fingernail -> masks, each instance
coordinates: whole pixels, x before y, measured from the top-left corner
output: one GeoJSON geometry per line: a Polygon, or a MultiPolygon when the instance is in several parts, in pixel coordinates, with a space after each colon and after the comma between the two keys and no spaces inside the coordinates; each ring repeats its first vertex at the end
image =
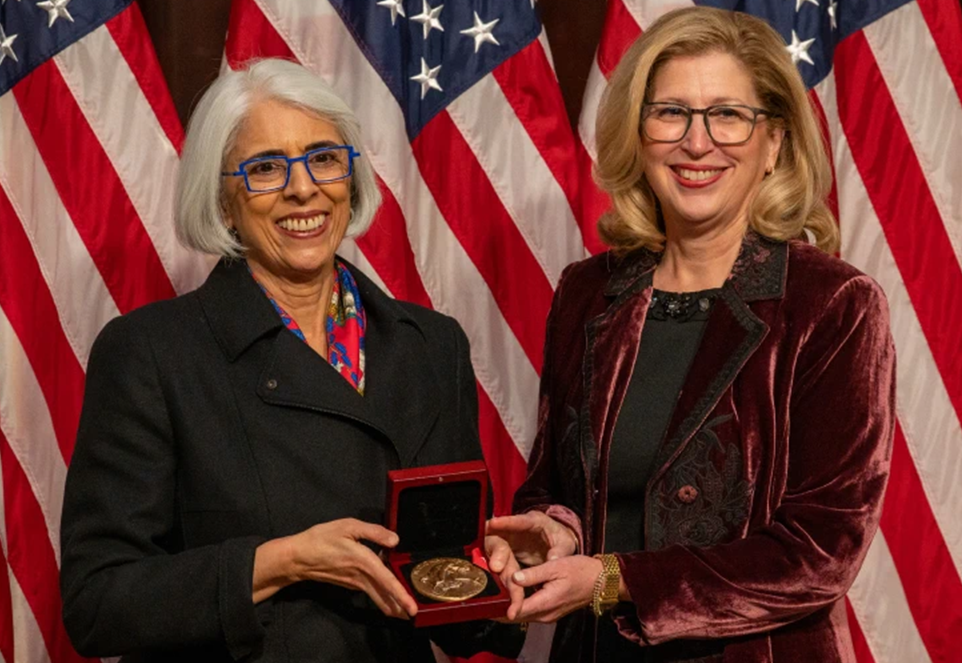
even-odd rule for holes
{"type": "Polygon", "coordinates": [[[518,571],[513,576],[514,581],[519,583],[523,583],[525,580],[524,572],[518,571]]]}
{"type": "Polygon", "coordinates": [[[553,561],[559,558],[557,554],[553,554],[548,557],[549,562],[550,561],[553,561]]]}

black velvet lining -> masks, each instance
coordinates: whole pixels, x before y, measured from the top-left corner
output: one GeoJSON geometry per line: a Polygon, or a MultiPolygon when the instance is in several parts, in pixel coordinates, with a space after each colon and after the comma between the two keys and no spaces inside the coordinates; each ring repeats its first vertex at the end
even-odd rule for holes
{"type": "Polygon", "coordinates": [[[463,557],[465,547],[477,542],[481,515],[481,500],[482,486],[479,481],[468,480],[449,483],[441,483],[407,488],[401,491],[398,497],[397,534],[401,540],[395,552],[412,553],[412,558],[425,559],[443,556],[463,557]]]}

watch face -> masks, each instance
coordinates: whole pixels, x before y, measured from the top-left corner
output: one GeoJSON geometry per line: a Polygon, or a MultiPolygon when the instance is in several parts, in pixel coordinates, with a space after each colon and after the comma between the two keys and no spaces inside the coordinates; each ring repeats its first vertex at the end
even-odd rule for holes
{"type": "Polygon", "coordinates": [[[439,601],[450,602],[462,601],[478,595],[486,588],[488,581],[487,574],[481,568],[466,560],[457,558],[436,558],[419,563],[411,572],[411,583],[414,589],[423,596],[439,601]]]}

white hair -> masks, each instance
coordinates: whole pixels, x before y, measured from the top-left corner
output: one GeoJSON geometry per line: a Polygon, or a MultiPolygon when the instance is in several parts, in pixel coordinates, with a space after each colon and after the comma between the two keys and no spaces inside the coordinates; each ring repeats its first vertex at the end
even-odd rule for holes
{"type": "MultiPolygon", "coordinates": [[[[323,80],[299,64],[279,59],[262,59],[251,62],[245,70],[229,71],[218,77],[201,98],[188,124],[176,187],[175,222],[177,235],[182,244],[206,253],[228,257],[240,257],[245,249],[228,230],[223,215],[222,172],[226,155],[232,150],[240,127],[255,103],[266,100],[273,100],[294,106],[321,117],[335,126],[346,144],[360,146],[360,126],[352,110],[323,80]]],[[[351,185],[351,218],[346,233],[349,238],[359,236],[367,230],[381,201],[373,170],[368,160],[363,158],[355,159],[351,185]]]]}

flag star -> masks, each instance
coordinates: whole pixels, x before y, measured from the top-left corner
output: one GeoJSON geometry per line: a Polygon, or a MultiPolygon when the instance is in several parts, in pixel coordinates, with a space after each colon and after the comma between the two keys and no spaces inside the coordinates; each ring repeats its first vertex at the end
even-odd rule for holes
{"type": "Polygon", "coordinates": [[[18,62],[18,59],[12,47],[14,41],[18,35],[14,34],[7,36],[3,29],[2,25],[0,25],[0,65],[9,56],[14,62],[18,62]]]}
{"type": "Polygon", "coordinates": [[[796,0],[796,12],[799,12],[802,6],[806,3],[810,3],[819,6],[818,0],[796,0]]]}
{"type": "Polygon", "coordinates": [[[793,63],[797,64],[801,59],[811,65],[815,64],[808,52],[808,50],[815,41],[815,37],[804,41],[800,41],[795,31],[792,29],[792,43],[786,47],[791,56],[793,63]]]}
{"type": "Polygon", "coordinates": [[[837,29],[837,20],[836,16],[837,8],[837,1],[832,0],[829,5],[827,12],[829,16],[832,29],[837,29]]]}
{"type": "Polygon", "coordinates": [[[496,19],[488,23],[483,23],[477,12],[474,12],[474,27],[459,31],[462,34],[474,38],[475,46],[475,53],[477,53],[482,43],[488,42],[496,45],[500,45],[496,38],[492,34],[493,29],[500,19],[496,19]]]}
{"type": "Polygon", "coordinates": [[[58,18],[64,17],[72,23],[74,20],[65,6],[72,0],[46,0],[37,4],[38,7],[48,12],[48,28],[52,27],[58,18]]]}
{"type": "Polygon", "coordinates": [[[443,32],[443,28],[438,17],[442,10],[444,5],[439,5],[432,9],[427,0],[422,0],[422,13],[418,15],[411,17],[411,20],[422,24],[423,30],[423,36],[426,40],[432,29],[437,29],[443,32]]]}
{"type": "Polygon", "coordinates": [[[394,26],[398,15],[402,17],[406,17],[402,3],[402,0],[381,0],[375,4],[379,6],[384,7],[389,9],[391,13],[391,18],[392,26],[394,26]]]}
{"type": "Polygon", "coordinates": [[[439,91],[444,91],[436,79],[441,69],[441,65],[432,68],[428,66],[423,56],[421,59],[421,71],[419,75],[412,76],[410,80],[417,82],[421,85],[421,99],[423,100],[429,89],[433,89],[439,91]]]}

